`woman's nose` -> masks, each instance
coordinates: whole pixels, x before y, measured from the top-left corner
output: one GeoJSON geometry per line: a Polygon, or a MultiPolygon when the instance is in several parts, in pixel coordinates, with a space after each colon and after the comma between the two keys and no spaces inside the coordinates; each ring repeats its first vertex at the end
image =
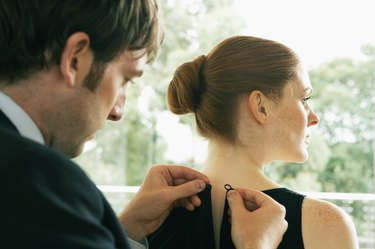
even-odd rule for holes
{"type": "Polygon", "coordinates": [[[311,109],[310,108],[310,112],[308,118],[308,126],[311,126],[318,125],[320,121],[319,117],[317,116],[315,112],[311,109]]]}

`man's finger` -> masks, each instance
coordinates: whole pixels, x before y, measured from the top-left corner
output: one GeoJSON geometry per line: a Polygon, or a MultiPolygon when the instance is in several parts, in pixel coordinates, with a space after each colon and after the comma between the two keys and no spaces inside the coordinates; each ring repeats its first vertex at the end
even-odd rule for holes
{"type": "Polygon", "coordinates": [[[260,207],[264,206],[267,202],[275,202],[272,198],[265,194],[259,191],[250,189],[236,188],[235,190],[240,193],[244,201],[250,202],[255,204],[256,206],[260,207]]]}
{"type": "Polygon", "coordinates": [[[168,197],[170,198],[171,202],[174,202],[180,199],[184,198],[188,198],[195,195],[200,192],[204,190],[206,186],[206,182],[202,180],[198,179],[200,180],[193,180],[177,186],[173,186],[169,187],[171,190],[169,193],[168,197]]]}
{"type": "Polygon", "coordinates": [[[172,179],[182,179],[191,180],[200,179],[208,183],[210,182],[208,177],[202,173],[198,171],[188,167],[179,165],[160,165],[168,172],[165,172],[165,173],[170,175],[172,179]]]}
{"type": "Polygon", "coordinates": [[[181,207],[182,207],[190,211],[192,211],[196,208],[195,207],[191,202],[189,199],[185,198],[183,199],[179,199],[181,200],[176,201],[176,205],[174,206],[181,207]]]}
{"type": "Polygon", "coordinates": [[[173,185],[175,186],[183,184],[191,180],[181,179],[173,179],[173,185]]]}
{"type": "Polygon", "coordinates": [[[256,204],[252,202],[248,201],[244,201],[244,206],[245,206],[247,210],[252,211],[254,211],[260,207],[256,204]]]}
{"type": "Polygon", "coordinates": [[[235,190],[229,190],[227,194],[227,198],[228,202],[231,212],[232,215],[235,215],[245,208],[243,200],[240,194],[235,190]]]}

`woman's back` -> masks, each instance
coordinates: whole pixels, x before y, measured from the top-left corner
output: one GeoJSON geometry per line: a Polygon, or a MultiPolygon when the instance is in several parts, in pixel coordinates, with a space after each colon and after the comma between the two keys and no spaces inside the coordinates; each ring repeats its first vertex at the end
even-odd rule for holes
{"type": "MultiPolygon", "coordinates": [[[[288,228],[278,248],[279,249],[292,249],[347,248],[357,248],[357,242],[352,230],[353,228],[349,218],[336,207],[331,204],[307,198],[304,196],[286,188],[277,188],[263,191],[263,192],[272,197],[286,208],[286,219],[288,223],[288,228]]],[[[212,211],[216,206],[212,199],[212,186],[210,185],[199,195],[202,201],[202,205],[194,211],[190,212],[182,208],[178,208],[174,209],[163,225],[154,233],[148,237],[150,248],[170,249],[175,248],[186,249],[190,248],[199,249],[230,249],[235,248],[232,242],[228,210],[228,204],[225,198],[225,193],[222,197],[223,202],[221,218],[219,222],[213,220],[217,219],[212,211]],[[219,229],[214,229],[214,223],[219,224],[219,229]]]]}
{"type": "MultiPolygon", "coordinates": [[[[231,239],[231,230],[228,211],[228,204],[225,200],[225,194],[222,196],[223,202],[219,236],[214,234],[214,224],[211,209],[216,205],[212,203],[211,194],[212,187],[210,184],[200,195],[202,202],[202,206],[194,211],[190,212],[180,208],[174,210],[163,225],[154,233],[148,237],[150,248],[170,249],[175,248],[213,249],[217,248],[228,249],[235,248],[231,239]],[[215,244],[215,237],[219,238],[219,246],[215,244]]],[[[301,206],[304,196],[298,194],[285,188],[279,188],[265,191],[264,192],[286,207],[286,219],[288,223],[288,229],[278,249],[304,249],[301,230],[301,206]]]]}

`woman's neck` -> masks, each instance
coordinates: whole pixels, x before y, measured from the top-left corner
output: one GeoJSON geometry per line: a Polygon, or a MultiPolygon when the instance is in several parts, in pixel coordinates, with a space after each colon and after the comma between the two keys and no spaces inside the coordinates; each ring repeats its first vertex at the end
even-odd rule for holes
{"type": "Polygon", "coordinates": [[[263,169],[266,163],[264,162],[261,151],[252,150],[248,148],[240,147],[236,147],[226,144],[210,142],[209,146],[207,159],[202,170],[202,172],[208,176],[212,185],[211,195],[212,201],[212,213],[216,248],[219,249],[220,233],[221,223],[226,195],[226,190],[224,187],[225,184],[229,184],[234,188],[238,187],[255,189],[258,190],[265,190],[280,187],[280,186],[266,177],[263,172],[263,169]]]}
{"type": "Polygon", "coordinates": [[[263,169],[267,163],[262,155],[262,152],[255,149],[240,147],[241,146],[236,147],[231,145],[220,143],[210,143],[209,145],[208,153],[206,161],[202,170],[208,177],[209,177],[214,189],[218,187],[223,188],[223,184],[229,184],[233,187],[254,188],[252,189],[263,190],[280,186],[264,176],[263,169]]]}

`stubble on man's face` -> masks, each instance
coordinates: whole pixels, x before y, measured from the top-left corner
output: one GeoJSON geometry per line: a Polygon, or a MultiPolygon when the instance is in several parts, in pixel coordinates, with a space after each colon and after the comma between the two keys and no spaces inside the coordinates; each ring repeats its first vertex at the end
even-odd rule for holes
{"type": "Polygon", "coordinates": [[[98,117],[96,112],[98,108],[95,101],[93,101],[94,97],[93,95],[98,87],[102,83],[106,68],[105,64],[94,63],[83,81],[83,87],[86,89],[80,89],[77,91],[86,92],[84,95],[80,94],[75,97],[80,99],[73,100],[74,103],[67,103],[67,108],[62,108],[65,113],[55,114],[56,120],[54,127],[56,127],[56,132],[51,137],[50,146],[67,156],[71,158],[79,156],[83,151],[85,143],[93,138],[97,128],[93,127],[98,123],[103,123],[104,121],[93,120],[93,117],[98,117]]]}
{"type": "Polygon", "coordinates": [[[88,88],[90,91],[95,92],[95,91],[100,84],[102,80],[106,69],[108,65],[103,63],[96,62],[94,61],[91,67],[89,72],[85,78],[83,84],[83,86],[88,88]]]}

